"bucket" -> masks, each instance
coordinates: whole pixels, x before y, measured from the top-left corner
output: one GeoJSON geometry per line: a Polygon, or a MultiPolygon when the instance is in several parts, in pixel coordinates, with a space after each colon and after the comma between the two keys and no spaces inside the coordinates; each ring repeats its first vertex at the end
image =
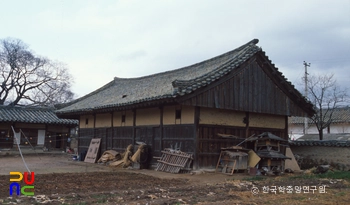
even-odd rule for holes
{"type": "Polygon", "coordinates": [[[257,172],[257,168],[253,167],[250,167],[249,170],[249,175],[254,176],[256,176],[257,172]]]}

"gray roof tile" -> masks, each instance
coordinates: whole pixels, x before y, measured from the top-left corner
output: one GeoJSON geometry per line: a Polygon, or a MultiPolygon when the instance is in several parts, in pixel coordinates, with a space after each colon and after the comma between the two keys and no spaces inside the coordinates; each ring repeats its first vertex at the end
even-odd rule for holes
{"type": "Polygon", "coordinates": [[[324,134],[323,137],[324,140],[319,140],[319,135],[317,134],[307,134],[301,137],[294,141],[289,141],[289,144],[293,146],[323,146],[342,147],[350,147],[350,134],[348,133],[339,133],[335,134],[324,134]]]}
{"type": "Polygon", "coordinates": [[[63,113],[78,112],[91,111],[95,109],[124,106],[149,101],[163,99],[171,99],[177,96],[182,96],[190,93],[215,81],[228,73],[247,60],[262,49],[254,44],[258,44],[258,39],[255,39],[236,49],[205,61],[193,65],[178,69],[138,78],[114,78],[114,80],[97,90],[72,102],[67,106],[57,111],[58,114],[63,113]]]}
{"type": "Polygon", "coordinates": [[[31,123],[54,124],[77,125],[78,121],[77,120],[67,119],[62,119],[57,117],[53,109],[49,108],[37,107],[30,107],[8,106],[0,106],[0,122],[14,122],[31,123]]]}
{"type": "Polygon", "coordinates": [[[263,158],[267,158],[282,159],[291,159],[291,158],[286,156],[279,152],[273,151],[262,150],[260,151],[256,151],[256,153],[259,157],[263,158]]]}
{"type": "Polygon", "coordinates": [[[318,140],[319,141],[290,141],[289,144],[291,146],[321,146],[338,147],[350,147],[350,141],[346,141],[330,140],[326,140],[322,141],[318,140]]]}
{"type": "Polygon", "coordinates": [[[273,134],[269,132],[265,132],[256,136],[250,137],[252,138],[247,139],[247,141],[253,141],[260,140],[258,141],[267,140],[273,140],[280,141],[284,142],[282,141],[288,141],[284,139],[273,134]]]}
{"type": "MultiPolygon", "coordinates": [[[[226,75],[241,65],[259,52],[265,55],[261,48],[256,45],[259,40],[255,39],[242,46],[231,51],[210,59],[193,65],[170,71],[137,78],[116,78],[104,86],[87,95],[73,101],[67,104],[63,108],[59,109],[56,113],[62,116],[65,114],[88,112],[101,109],[116,108],[157,100],[172,101],[177,97],[189,94],[200,88],[207,86],[226,75]]],[[[287,82],[288,89],[293,91],[299,97],[303,97],[286,78],[275,67],[275,70],[279,79],[287,82]]],[[[312,105],[307,104],[311,108],[312,105]]]]}

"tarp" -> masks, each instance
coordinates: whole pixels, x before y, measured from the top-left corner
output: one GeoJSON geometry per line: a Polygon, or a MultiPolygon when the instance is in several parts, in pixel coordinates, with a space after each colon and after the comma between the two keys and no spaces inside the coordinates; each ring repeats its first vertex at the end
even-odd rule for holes
{"type": "Polygon", "coordinates": [[[261,159],[253,150],[250,150],[248,153],[248,167],[254,167],[258,164],[261,159]]]}
{"type": "Polygon", "coordinates": [[[285,169],[289,168],[290,169],[294,171],[300,171],[300,168],[295,158],[293,152],[292,154],[292,150],[288,147],[286,149],[286,156],[291,158],[291,160],[285,160],[285,169]]]}

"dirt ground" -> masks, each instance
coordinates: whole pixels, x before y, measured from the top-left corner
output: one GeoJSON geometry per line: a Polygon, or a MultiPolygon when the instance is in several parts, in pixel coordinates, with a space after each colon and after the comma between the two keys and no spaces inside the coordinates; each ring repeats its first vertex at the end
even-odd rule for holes
{"type": "Polygon", "coordinates": [[[231,176],[220,173],[214,173],[206,171],[197,171],[192,174],[173,174],[151,170],[136,170],[106,167],[102,165],[73,161],[69,155],[47,155],[43,156],[25,156],[26,162],[30,170],[35,173],[34,190],[34,196],[9,196],[10,171],[26,172],[25,168],[21,158],[12,156],[0,157],[0,204],[77,204],[81,205],[88,204],[161,204],[201,204],[205,205],[238,204],[347,204],[350,199],[350,182],[346,180],[293,178],[295,174],[272,177],[262,177],[256,180],[244,173],[236,173],[231,176]],[[301,186],[300,194],[295,188],[301,186]],[[272,190],[276,187],[276,191],[272,190]]]}

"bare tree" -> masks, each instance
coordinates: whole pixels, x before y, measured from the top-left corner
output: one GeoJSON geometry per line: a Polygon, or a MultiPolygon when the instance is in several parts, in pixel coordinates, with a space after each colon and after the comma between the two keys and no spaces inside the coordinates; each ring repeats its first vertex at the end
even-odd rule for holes
{"type": "Polygon", "coordinates": [[[319,139],[323,141],[323,129],[327,128],[332,122],[334,110],[343,105],[343,103],[347,102],[348,97],[346,89],[341,90],[337,84],[334,78],[334,74],[327,74],[325,75],[311,76],[307,83],[307,87],[310,94],[309,97],[310,101],[315,105],[317,111],[315,115],[311,119],[316,126],[319,133],[319,139]]]}
{"type": "Polygon", "coordinates": [[[35,55],[28,47],[28,46],[18,39],[7,38],[0,40],[0,105],[15,105],[20,104],[43,105],[47,105],[51,106],[57,103],[63,103],[73,99],[74,95],[71,91],[72,77],[68,72],[67,67],[60,63],[52,61],[47,58],[35,55]]]}

